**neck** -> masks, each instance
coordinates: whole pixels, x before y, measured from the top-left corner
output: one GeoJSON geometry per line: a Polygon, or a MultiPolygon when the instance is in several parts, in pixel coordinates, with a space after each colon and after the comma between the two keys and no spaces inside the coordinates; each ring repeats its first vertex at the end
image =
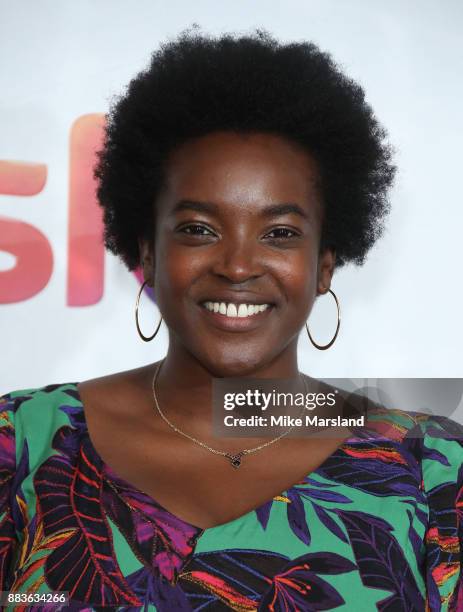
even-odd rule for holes
{"type": "Polygon", "coordinates": [[[197,433],[210,427],[212,406],[212,384],[213,378],[237,377],[250,378],[266,378],[284,379],[297,378],[299,374],[297,363],[297,339],[289,344],[283,352],[271,361],[254,366],[243,364],[241,368],[231,367],[228,374],[226,365],[220,368],[209,369],[182,346],[177,345],[175,341],[170,343],[167,355],[158,374],[156,384],[156,394],[161,408],[171,421],[180,427],[190,425],[187,430],[194,435],[191,429],[192,423],[197,433]]]}

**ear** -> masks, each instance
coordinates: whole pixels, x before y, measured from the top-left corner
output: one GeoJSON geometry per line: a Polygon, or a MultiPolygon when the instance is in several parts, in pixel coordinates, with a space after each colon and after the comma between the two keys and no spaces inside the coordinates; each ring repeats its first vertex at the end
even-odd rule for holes
{"type": "Polygon", "coordinates": [[[330,288],[332,277],[334,273],[336,257],[336,253],[334,249],[330,248],[326,248],[320,252],[318,264],[317,294],[318,295],[327,293],[328,289],[330,288]]]}
{"type": "Polygon", "coordinates": [[[144,279],[151,288],[154,284],[155,269],[154,252],[152,242],[145,238],[138,238],[138,242],[140,258],[140,266],[142,267],[144,279]]]}

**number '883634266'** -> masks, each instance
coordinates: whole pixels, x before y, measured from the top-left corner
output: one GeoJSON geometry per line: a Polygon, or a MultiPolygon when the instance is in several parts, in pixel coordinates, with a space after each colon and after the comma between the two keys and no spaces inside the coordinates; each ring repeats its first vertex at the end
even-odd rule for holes
{"type": "Polygon", "coordinates": [[[1,591],[0,594],[0,604],[3,608],[7,606],[40,604],[56,604],[57,606],[61,604],[67,604],[69,599],[69,592],[64,592],[34,593],[26,593],[1,591]]]}

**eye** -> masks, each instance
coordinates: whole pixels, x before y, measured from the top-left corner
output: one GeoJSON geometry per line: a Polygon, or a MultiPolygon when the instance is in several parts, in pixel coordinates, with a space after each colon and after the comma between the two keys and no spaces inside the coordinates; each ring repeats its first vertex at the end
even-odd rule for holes
{"type": "Polygon", "coordinates": [[[204,225],[200,224],[190,224],[180,227],[178,231],[184,233],[188,235],[199,236],[214,236],[216,235],[211,229],[204,225]]]}
{"type": "Polygon", "coordinates": [[[265,235],[264,238],[268,238],[274,241],[282,240],[294,238],[300,236],[300,234],[294,230],[286,227],[279,227],[275,228],[265,235]]]}

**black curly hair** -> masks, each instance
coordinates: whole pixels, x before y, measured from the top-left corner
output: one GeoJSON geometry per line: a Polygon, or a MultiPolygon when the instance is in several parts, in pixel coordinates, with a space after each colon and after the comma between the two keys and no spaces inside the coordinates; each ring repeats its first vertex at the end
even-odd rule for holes
{"type": "Polygon", "coordinates": [[[154,203],[163,183],[163,163],[171,150],[186,140],[215,131],[233,130],[240,133],[263,132],[276,134],[299,144],[317,160],[320,170],[324,212],[321,247],[335,247],[337,268],[350,261],[362,265],[368,251],[383,231],[383,221],[390,207],[387,194],[397,168],[391,163],[393,149],[386,141],[387,134],[366,102],[363,87],[342,73],[329,54],[321,51],[313,42],[281,44],[267,32],[259,29],[248,35],[225,34],[219,37],[204,36],[194,27],[182,32],[175,40],[162,44],[152,57],[150,66],[131,81],[126,92],[112,106],[107,118],[104,144],[94,171],[98,184],[97,195],[104,212],[104,245],[132,270],[139,266],[138,237],[145,236],[152,227],[154,203]]]}

